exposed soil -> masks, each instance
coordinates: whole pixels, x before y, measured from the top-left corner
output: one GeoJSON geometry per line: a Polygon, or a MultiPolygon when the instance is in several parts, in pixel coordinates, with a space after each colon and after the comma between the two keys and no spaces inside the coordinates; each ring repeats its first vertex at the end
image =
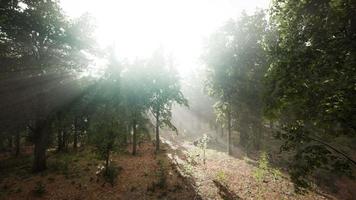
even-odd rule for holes
{"type": "Polygon", "coordinates": [[[121,169],[116,182],[113,186],[105,181],[100,175],[96,175],[97,166],[103,162],[96,159],[91,152],[86,151],[75,153],[71,153],[70,156],[63,155],[51,155],[49,159],[49,168],[44,174],[30,174],[30,158],[22,158],[23,162],[16,160],[2,160],[1,170],[0,191],[0,199],[7,199],[11,200],[20,199],[80,199],[175,199],[200,199],[188,179],[181,177],[177,172],[174,165],[171,165],[163,149],[162,153],[155,155],[152,143],[143,143],[139,148],[138,155],[132,156],[127,152],[114,155],[112,160],[113,164],[121,169]],[[39,189],[39,181],[43,187],[44,191],[42,195],[36,194],[39,189]],[[56,162],[56,160],[68,160],[68,167],[60,162],[56,162]],[[15,168],[10,166],[12,161],[14,164],[15,168]],[[52,170],[58,168],[55,172],[52,170]],[[6,166],[11,167],[10,170],[6,166]],[[160,169],[163,173],[159,173],[160,169]]]}
{"type": "Polygon", "coordinates": [[[232,157],[221,151],[214,149],[206,149],[204,158],[202,149],[196,146],[192,142],[163,139],[162,149],[159,154],[154,154],[154,145],[150,142],[142,143],[138,149],[138,153],[135,157],[130,154],[130,147],[126,150],[112,155],[112,165],[119,169],[117,179],[113,186],[104,179],[101,174],[97,174],[99,166],[103,164],[89,148],[75,153],[57,154],[49,151],[48,165],[49,169],[41,174],[30,174],[31,164],[31,157],[29,151],[19,158],[4,157],[0,162],[0,199],[59,199],[64,200],[81,199],[135,199],[139,200],[148,199],[199,199],[216,200],[225,199],[229,200],[238,199],[316,199],[352,199],[352,196],[334,197],[316,189],[303,194],[298,194],[294,191],[294,187],[287,175],[270,171],[257,177],[258,163],[250,159],[237,151],[239,155],[232,157]]]}
{"type": "Polygon", "coordinates": [[[164,141],[171,146],[171,152],[172,156],[181,167],[183,172],[186,172],[196,182],[197,190],[203,199],[311,199],[336,199],[336,198],[316,189],[303,194],[299,194],[295,192],[294,187],[292,183],[287,176],[281,173],[277,174],[267,173],[258,179],[256,177],[257,165],[256,161],[251,160],[246,157],[236,158],[219,151],[211,149],[206,149],[205,165],[202,156],[202,149],[188,142],[179,143],[176,139],[174,143],[165,139],[164,141]],[[187,167],[189,170],[183,170],[187,167]]]}

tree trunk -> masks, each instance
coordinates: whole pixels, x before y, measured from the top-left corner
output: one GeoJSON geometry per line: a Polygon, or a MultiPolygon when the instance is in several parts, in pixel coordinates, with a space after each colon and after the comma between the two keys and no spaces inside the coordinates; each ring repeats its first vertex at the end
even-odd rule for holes
{"type": "Polygon", "coordinates": [[[158,154],[158,152],[160,148],[160,143],[159,128],[159,111],[157,108],[156,115],[156,128],[155,126],[156,130],[156,151],[158,154]]]}
{"type": "Polygon", "coordinates": [[[77,117],[75,117],[74,122],[74,136],[73,143],[73,147],[75,151],[77,150],[78,134],[77,135],[78,129],[78,122],[77,117]]]}
{"type": "Polygon", "coordinates": [[[227,144],[228,148],[227,146],[228,155],[232,155],[231,146],[231,111],[229,107],[227,115],[228,120],[227,118],[228,122],[226,123],[228,123],[227,125],[228,131],[227,140],[227,144]]]}
{"type": "Polygon", "coordinates": [[[20,131],[17,131],[15,138],[15,146],[16,144],[15,148],[16,147],[15,151],[15,155],[17,158],[20,154],[20,138],[21,140],[20,135],[20,131]]]}
{"type": "Polygon", "coordinates": [[[137,120],[133,120],[132,129],[133,127],[133,142],[132,147],[133,145],[132,154],[132,155],[136,155],[136,146],[137,140],[136,142],[137,138],[136,139],[137,135],[136,122],[136,121],[137,120]]]}
{"type": "Polygon", "coordinates": [[[64,151],[68,151],[68,141],[67,143],[68,138],[67,137],[67,133],[65,129],[63,129],[62,143],[62,147],[64,151]]]}
{"type": "Polygon", "coordinates": [[[272,131],[274,127],[273,125],[273,121],[269,121],[269,126],[272,131]]]}
{"type": "Polygon", "coordinates": [[[57,147],[57,152],[62,152],[63,150],[63,139],[62,130],[63,129],[59,128],[57,134],[57,144],[58,142],[57,147]]]}
{"type": "Polygon", "coordinates": [[[254,125],[254,150],[260,150],[261,146],[261,141],[263,140],[262,135],[262,126],[261,121],[257,121],[254,125]]]}
{"type": "Polygon", "coordinates": [[[225,136],[224,135],[224,129],[222,125],[221,126],[221,137],[225,136]]]}
{"type": "Polygon", "coordinates": [[[110,155],[110,151],[108,147],[107,149],[106,155],[105,166],[105,170],[106,174],[108,174],[108,170],[110,155]]]}
{"type": "Polygon", "coordinates": [[[12,152],[13,146],[13,137],[11,134],[8,138],[8,147],[11,152],[12,152]]]}
{"type": "Polygon", "coordinates": [[[244,116],[246,117],[242,117],[239,122],[239,127],[240,139],[239,144],[243,147],[247,149],[249,141],[249,122],[246,118],[248,117],[244,116]]]}
{"type": "Polygon", "coordinates": [[[45,132],[48,130],[46,122],[41,122],[36,128],[34,132],[34,146],[35,144],[34,150],[34,154],[33,171],[36,172],[40,172],[46,169],[46,152],[48,135],[49,134],[45,132]]]}

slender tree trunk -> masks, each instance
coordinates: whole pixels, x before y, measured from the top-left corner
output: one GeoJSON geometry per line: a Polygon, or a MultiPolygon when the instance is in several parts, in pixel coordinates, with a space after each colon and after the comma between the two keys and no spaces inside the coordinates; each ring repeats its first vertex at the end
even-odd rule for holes
{"type": "Polygon", "coordinates": [[[239,144],[243,147],[247,149],[249,140],[249,121],[245,118],[247,117],[242,117],[240,121],[239,122],[239,127],[240,139],[239,144]]]}
{"type": "Polygon", "coordinates": [[[57,134],[57,144],[58,142],[57,147],[57,152],[59,152],[63,151],[63,141],[62,130],[63,129],[59,128],[57,134]]]}
{"type": "Polygon", "coordinates": [[[160,115],[159,110],[158,108],[156,111],[156,128],[155,126],[156,130],[156,150],[157,154],[160,148],[160,143],[159,128],[159,113],[160,115]]]}
{"type": "Polygon", "coordinates": [[[17,158],[20,154],[20,138],[21,140],[20,135],[20,131],[17,131],[15,138],[15,147],[16,147],[15,151],[15,155],[17,158]]]}
{"type": "Polygon", "coordinates": [[[269,126],[272,131],[274,127],[273,125],[273,121],[269,121],[269,126]]]}
{"type": "Polygon", "coordinates": [[[8,147],[11,152],[12,152],[13,146],[13,137],[11,134],[8,138],[8,147]]]}
{"type": "Polygon", "coordinates": [[[224,135],[224,129],[222,125],[221,126],[221,137],[225,136],[224,135]]]}
{"type": "Polygon", "coordinates": [[[34,139],[34,146],[35,144],[34,153],[34,157],[33,170],[34,172],[38,172],[42,171],[46,169],[46,152],[48,136],[48,133],[46,133],[48,130],[46,122],[45,122],[40,123],[36,128],[34,134],[35,138],[34,139]]]}
{"type": "Polygon", "coordinates": [[[105,169],[106,175],[108,173],[108,169],[110,156],[110,151],[108,147],[107,149],[106,156],[105,165],[105,169]]]}
{"type": "Polygon", "coordinates": [[[227,115],[228,120],[227,118],[228,128],[227,126],[228,130],[227,143],[228,148],[227,146],[228,155],[232,155],[231,146],[231,110],[229,107],[227,115]]]}
{"type": "Polygon", "coordinates": [[[261,123],[262,123],[261,121],[257,121],[254,125],[254,146],[255,150],[260,150],[261,146],[261,142],[263,138],[262,137],[262,130],[261,123]]]}
{"type": "Polygon", "coordinates": [[[77,135],[78,131],[78,121],[77,117],[75,117],[74,122],[74,134],[73,147],[75,151],[77,150],[78,134],[77,135]]]}
{"type": "Polygon", "coordinates": [[[128,130],[128,134],[127,141],[128,144],[132,144],[132,138],[131,133],[132,129],[131,131],[132,127],[133,126],[129,125],[127,126],[128,130]]]}
{"type": "Polygon", "coordinates": [[[132,154],[132,155],[136,155],[137,138],[137,133],[136,124],[136,120],[133,120],[132,129],[133,127],[133,142],[132,147],[133,145],[132,154]]]}
{"type": "Polygon", "coordinates": [[[67,136],[68,136],[66,131],[64,128],[63,130],[62,145],[64,151],[68,151],[68,141],[66,140],[68,140],[67,136]]]}

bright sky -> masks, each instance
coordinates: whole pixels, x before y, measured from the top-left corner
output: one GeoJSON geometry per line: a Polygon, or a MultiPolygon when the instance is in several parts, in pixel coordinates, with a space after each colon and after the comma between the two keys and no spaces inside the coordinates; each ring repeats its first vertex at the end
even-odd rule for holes
{"type": "Polygon", "coordinates": [[[99,43],[102,47],[115,43],[117,50],[118,57],[132,59],[138,57],[148,57],[157,48],[162,47],[168,52],[173,54],[178,70],[182,76],[188,73],[198,65],[199,58],[203,45],[203,39],[207,37],[216,29],[229,19],[238,17],[243,9],[250,14],[257,8],[268,8],[270,0],[60,0],[63,8],[67,14],[72,17],[77,17],[86,12],[88,12],[95,17],[97,25],[96,35],[99,43]]]}

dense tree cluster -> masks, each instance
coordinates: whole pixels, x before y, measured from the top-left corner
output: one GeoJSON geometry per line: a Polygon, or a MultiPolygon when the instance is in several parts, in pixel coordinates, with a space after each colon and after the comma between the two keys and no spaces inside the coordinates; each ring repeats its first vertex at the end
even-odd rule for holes
{"type": "Polygon", "coordinates": [[[93,28],[89,15],[83,15],[77,19],[71,20],[66,17],[60,7],[58,1],[29,1],[25,0],[15,1],[1,1],[0,47],[1,79],[0,91],[2,95],[0,104],[2,112],[0,116],[2,147],[6,149],[5,138],[12,149],[13,137],[16,145],[16,154],[19,154],[20,144],[24,140],[34,144],[34,155],[33,170],[37,172],[46,169],[46,152],[49,147],[56,147],[58,152],[68,151],[70,145],[74,150],[87,143],[93,144],[108,169],[111,152],[116,149],[125,145],[129,142],[133,145],[132,154],[136,154],[136,145],[151,123],[149,119],[151,111],[155,119],[154,124],[156,128],[156,150],[159,151],[159,128],[165,125],[175,128],[171,121],[171,110],[173,103],[188,105],[187,101],[181,93],[178,74],[163,51],[159,50],[149,59],[128,62],[116,60],[115,48],[110,48],[106,51],[98,50],[92,37],[93,28]],[[107,66],[99,78],[85,76],[81,75],[92,65],[90,58],[98,57],[107,60],[107,66]]]}
{"type": "MultiPolygon", "coordinates": [[[[290,163],[292,179],[300,186],[308,186],[308,176],[316,171],[324,170],[350,174],[351,167],[355,167],[355,161],[346,154],[354,152],[355,133],[356,65],[355,39],[356,35],[356,2],[346,0],[336,1],[307,1],[275,0],[268,11],[269,15],[264,11],[259,11],[252,15],[243,14],[239,20],[231,20],[211,36],[204,59],[208,70],[207,88],[209,93],[218,99],[216,105],[217,117],[225,119],[230,135],[232,129],[238,131],[239,139],[229,142],[239,141],[242,146],[256,150],[261,148],[263,135],[260,131],[267,132],[268,122],[276,137],[284,142],[280,149],[291,152],[294,156],[290,163]]],[[[267,139],[263,145],[268,145],[267,139]]]]}

